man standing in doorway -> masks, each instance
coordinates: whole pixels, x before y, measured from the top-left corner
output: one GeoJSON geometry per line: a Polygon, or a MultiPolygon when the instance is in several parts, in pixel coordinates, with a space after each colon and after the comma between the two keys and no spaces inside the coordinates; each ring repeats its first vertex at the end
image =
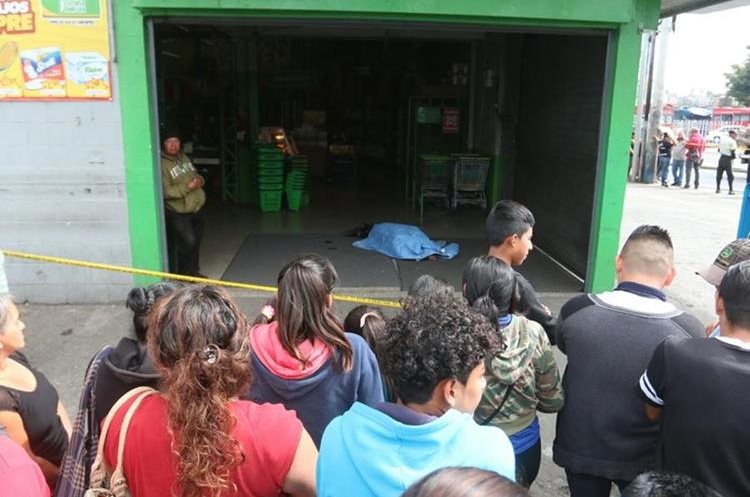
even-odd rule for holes
{"type": "Polygon", "coordinates": [[[686,145],[687,151],[687,160],[685,166],[685,183],[684,188],[690,188],[690,183],[691,171],[693,171],[695,176],[694,183],[694,187],[696,190],[699,186],[699,171],[703,160],[703,156],[705,149],[705,140],[696,127],[690,129],[690,134],[686,145]]]}
{"type": "Polygon", "coordinates": [[[199,253],[204,224],[202,209],[205,203],[204,180],[197,172],[190,160],[181,150],[181,141],[175,128],[168,128],[162,135],[161,169],[169,256],[170,272],[192,276],[204,277],[199,271],[199,253]]]}
{"type": "Polygon", "coordinates": [[[729,195],[734,195],[733,187],[734,175],[732,169],[732,165],[733,161],[736,156],[737,144],[736,138],[738,134],[733,130],[728,132],[728,136],[722,136],[718,148],[720,155],[716,176],[716,194],[720,193],[720,187],[724,172],[726,171],[729,188],[729,195]]]}

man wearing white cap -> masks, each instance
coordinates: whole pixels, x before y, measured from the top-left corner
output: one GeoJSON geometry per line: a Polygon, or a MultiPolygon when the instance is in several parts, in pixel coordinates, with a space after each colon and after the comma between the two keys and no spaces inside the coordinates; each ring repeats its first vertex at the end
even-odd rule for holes
{"type": "MultiPolygon", "coordinates": [[[[711,265],[695,273],[702,277],[711,285],[718,288],[719,284],[729,268],[730,267],[746,260],[750,260],[750,239],[737,239],[723,248],[711,265]]],[[[718,326],[718,322],[710,323],[706,328],[706,334],[711,337],[719,336],[720,330],[718,326]]]]}

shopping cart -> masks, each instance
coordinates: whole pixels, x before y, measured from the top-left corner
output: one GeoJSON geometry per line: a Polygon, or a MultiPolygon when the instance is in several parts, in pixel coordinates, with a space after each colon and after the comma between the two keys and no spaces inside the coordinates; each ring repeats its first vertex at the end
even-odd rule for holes
{"type": "Polygon", "coordinates": [[[452,186],[453,190],[451,196],[451,206],[453,210],[459,205],[477,205],[482,207],[483,209],[487,207],[487,201],[485,193],[486,182],[490,164],[490,158],[472,154],[468,155],[458,155],[454,156],[455,162],[452,186]]]}
{"type": "Polygon", "coordinates": [[[446,209],[450,208],[450,195],[451,173],[453,162],[450,156],[436,155],[423,155],[419,157],[420,171],[419,205],[420,211],[420,224],[423,224],[424,203],[425,199],[438,199],[444,204],[446,209]]]}

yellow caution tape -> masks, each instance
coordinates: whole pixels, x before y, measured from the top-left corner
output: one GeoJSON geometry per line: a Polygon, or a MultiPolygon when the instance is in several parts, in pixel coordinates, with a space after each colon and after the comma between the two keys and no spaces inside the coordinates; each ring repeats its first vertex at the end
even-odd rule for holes
{"type": "MultiPolygon", "coordinates": [[[[213,285],[272,293],[276,293],[277,288],[272,286],[236,282],[182,275],[117,265],[106,264],[58,257],[48,256],[8,250],[1,250],[5,256],[57,264],[138,275],[166,279],[213,285]]],[[[393,308],[401,307],[398,301],[377,299],[347,295],[333,294],[334,300],[359,304],[393,308]]]]}

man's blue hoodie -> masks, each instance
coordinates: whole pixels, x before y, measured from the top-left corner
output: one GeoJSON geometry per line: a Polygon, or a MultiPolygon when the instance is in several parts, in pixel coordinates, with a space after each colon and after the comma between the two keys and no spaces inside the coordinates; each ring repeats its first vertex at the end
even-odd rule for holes
{"type": "Polygon", "coordinates": [[[317,497],[398,497],[415,481],[437,469],[450,466],[476,467],[493,471],[515,481],[515,458],[512,446],[507,436],[498,428],[478,425],[470,414],[452,410],[423,424],[404,424],[382,410],[369,407],[358,402],[349,411],[333,420],[325,431],[321,443],[317,469],[317,497]]]}

